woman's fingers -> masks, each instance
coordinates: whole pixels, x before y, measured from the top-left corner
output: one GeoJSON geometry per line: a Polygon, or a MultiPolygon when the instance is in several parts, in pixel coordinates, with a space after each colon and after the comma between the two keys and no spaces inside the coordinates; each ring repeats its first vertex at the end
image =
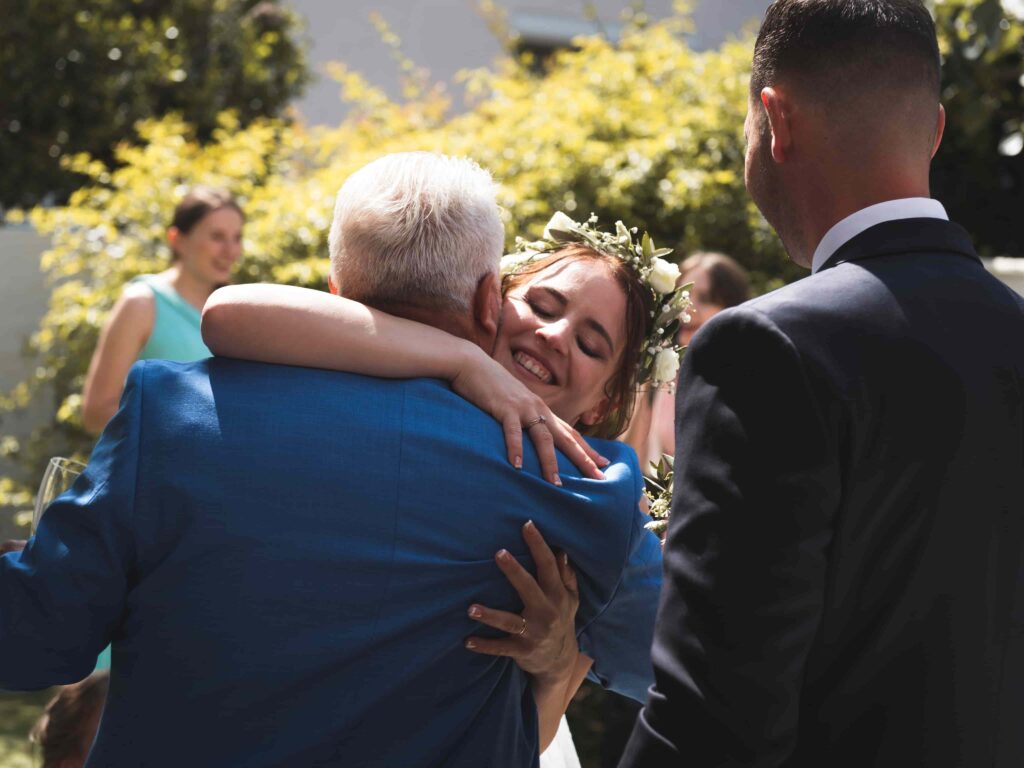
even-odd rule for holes
{"type": "Polygon", "coordinates": [[[511,464],[517,469],[522,469],[522,428],[518,414],[513,413],[506,416],[502,421],[508,457],[511,464]]]}
{"type": "Polygon", "coordinates": [[[559,574],[563,585],[568,592],[578,601],[578,584],[575,569],[570,565],[567,553],[560,553],[556,559],[558,564],[559,574]]]}
{"type": "Polygon", "coordinates": [[[554,439],[548,425],[548,418],[544,416],[543,420],[534,417],[528,421],[527,432],[536,450],[540,464],[543,477],[558,486],[562,485],[558,470],[558,465],[554,439]]]}
{"type": "Polygon", "coordinates": [[[521,649],[519,643],[515,640],[507,638],[490,638],[471,636],[465,640],[464,644],[466,648],[474,652],[487,655],[512,657],[515,658],[521,649]]]}
{"type": "Polygon", "coordinates": [[[595,479],[604,479],[604,475],[600,468],[608,465],[609,461],[601,455],[588,444],[579,432],[563,421],[557,418],[551,429],[556,447],[563,452],[570,461],[579,468],[585,476],[595,479]]]}
{"type": "Polygon", "coordinates": [[[523,613],[542,606],[546,605],[546,596],[534,578],[508,551],[503,549],[496,554],[496,561],[498,566],[517,592],[524,605],[523,613]]]}
{"type": "Polygon", "coordinates": [[[475,603],[468,610],[468,615],[476,621],[514,636],[520,637],[525,636],[528,629],[528,621],[520,614],[493,609],[475,603]]]}
{"type": "Polygon", "coordinates": [[[523,525],[522,534],[536,565],[539,584],[544,593],[550,597],[556,596],[563,587],[562,579],[555,556],[532,520],[523,525]]]}

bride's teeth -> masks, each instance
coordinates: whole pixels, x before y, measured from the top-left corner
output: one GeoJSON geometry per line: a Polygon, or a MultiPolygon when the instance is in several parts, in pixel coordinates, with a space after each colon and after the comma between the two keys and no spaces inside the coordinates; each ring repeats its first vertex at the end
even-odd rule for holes
{"type": "Polygon", "coordinates": [[[515,360],[522,366],[544,383],[549,383],[551,379],[550,373],[538,364],[531,358],[522,353],[515,354],[515,360]]]}

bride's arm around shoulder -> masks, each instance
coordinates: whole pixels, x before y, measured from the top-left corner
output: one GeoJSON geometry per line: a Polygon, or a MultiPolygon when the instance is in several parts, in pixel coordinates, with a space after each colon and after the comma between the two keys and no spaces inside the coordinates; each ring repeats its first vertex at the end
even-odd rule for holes
{"type": "Polygon", "coordinates": [[[391,378],[431,377],[452,380],[472,357],[486,356],[476,345],[435,328],[373,309],[359,302],[317,290],[272,284],[248,284],[221,288],[214,292],[204,307],[202,325],[203,340],[215,354],[264,362],[305,366],[391,378]]]}
{"type": "Polygon", "coordinates": [[[336,370],[387,378],[438,378],[450,382],[454,391],[502,423],[510,462],[518,466],[522,460],[522,426],[542,415],[549,430],[530,430],[547,478],[557,477],[556,447],[590,477],[601,477],[596,463],[600,458],[573,429],[556,418],[547,405],[474,343],[425,324],[377,310],[355,301],[321,291],[275,284],[249,284],[220,288],[212,294],[203,309],[202,338],[214,354],[263,362],[336,370]]]}

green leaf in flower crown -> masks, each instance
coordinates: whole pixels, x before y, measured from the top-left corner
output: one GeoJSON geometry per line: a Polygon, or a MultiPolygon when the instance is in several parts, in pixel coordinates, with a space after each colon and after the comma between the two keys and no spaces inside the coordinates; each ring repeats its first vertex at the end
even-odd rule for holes
{"type": "Polygon", "coordinates": [[[642,241],[642,247],[643,255],[646,261],[650,262],[652,258],[654,249],[653,241],[645,231],[642,241]]]}
{"type": "MultiPolygon", "coordinates": [[[[670,254],[673,252],[673,248],[658,248],[653,251],[652,256],[656,258],[661,258],[670,254]]],[[[653,246],[653,240],[652,242],[652,248],[653,246]]]]}

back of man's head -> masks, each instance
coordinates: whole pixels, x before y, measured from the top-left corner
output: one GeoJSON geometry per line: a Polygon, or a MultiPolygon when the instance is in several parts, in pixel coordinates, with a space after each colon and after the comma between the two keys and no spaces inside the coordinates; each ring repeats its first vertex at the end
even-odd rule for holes
{"type": "Polygon", "coordinates": [[[940,59],[933,19],[921,0],[777,0],[768,8],[756,42],[750,91],[755,101],[764,87],[787,87],[799,98],[826,111],[837,131],[858,137],[870,152],[872,141],[888,141],[884,127],[901,123],[912,133],[918,128],[923,138],[911,138],[930,151],[940,86],[940,59]],[[905,121],[917,119],[917,125],[907,125],[905,121]]]}
{"type": "Polygon", "coordinates": [[[469,310],[481,277],[497,272],[505,240],[495,195],[495,186],[489,174],[471,160],[424,152],[390,154],[372,162],[349,177],[338,193],[329,240],[332,276],[345,296],[381,308],[407,307],[460,313],[469,310]]]}

